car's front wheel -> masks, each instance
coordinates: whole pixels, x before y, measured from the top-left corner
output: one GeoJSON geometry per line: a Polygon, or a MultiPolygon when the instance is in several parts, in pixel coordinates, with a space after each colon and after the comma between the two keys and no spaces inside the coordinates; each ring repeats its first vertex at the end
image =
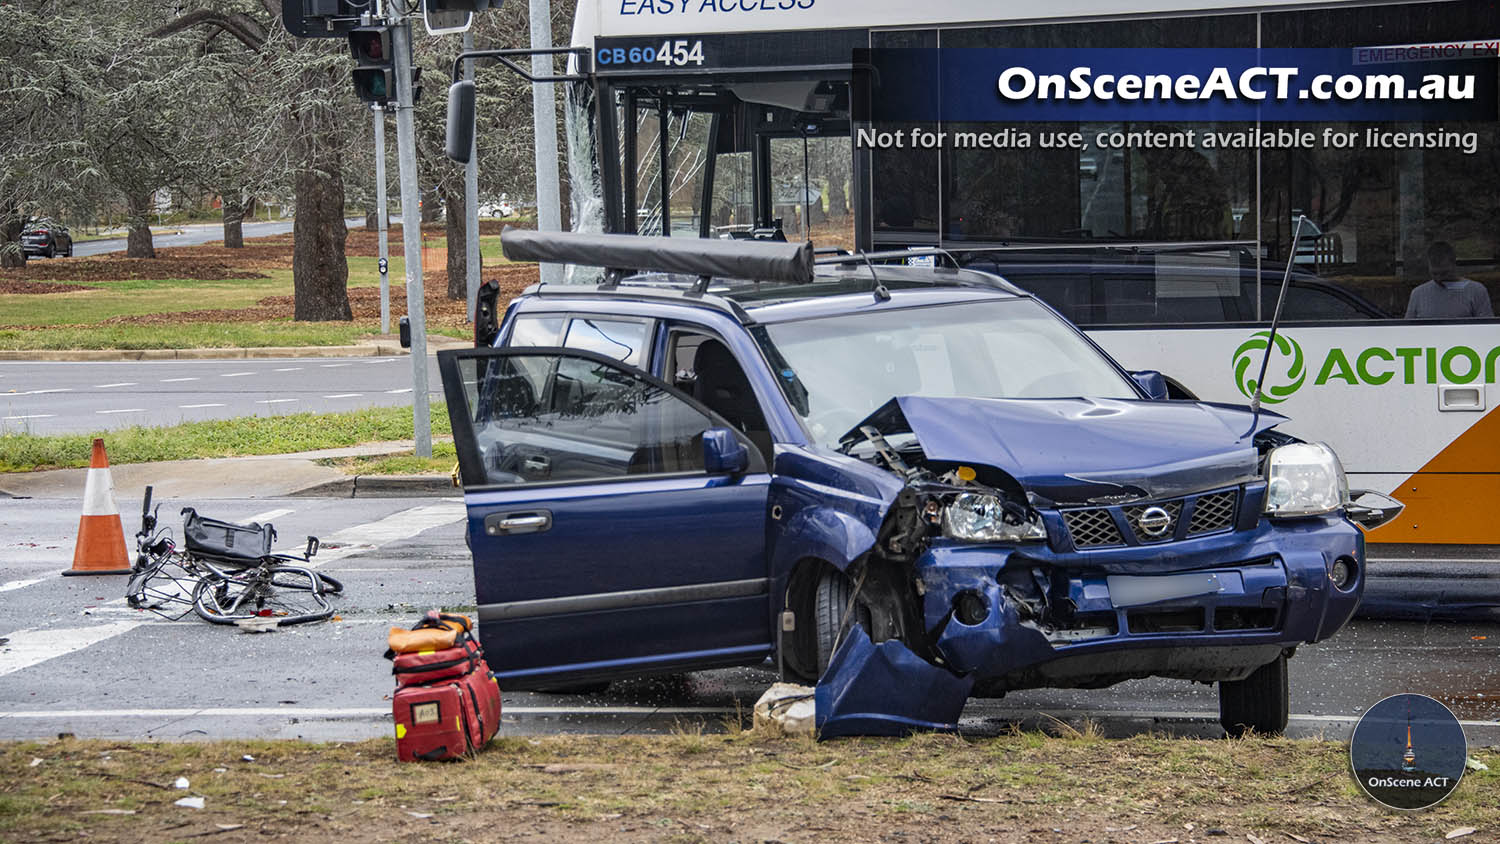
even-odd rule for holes
{"type": "Polygon", "coordinates": [[[1221,724],[1231,737],[1240,737],[1250,730],[1262,734],[1278,734],[1284,731],[1289,719],[1288,659],[1284,653],[1274,661],[1260,667],[1244,679],[1236,681],[1220,681],[1219,686],[1221,724]]]}
{"type": "MultiPolygon", "coordinates": [[[[848,635],[852,622],[847,628],[843,622],[850,605],[855,586],[846,574],[829,566],[822,573],[816,587],[813,604],[817,651],[817,671],[819,678],[826,669],[839,643],[848,635]]],[[[861,622],[868,631],[870,624],[868,608],[854,602],[855,620],[861,622]]]]}

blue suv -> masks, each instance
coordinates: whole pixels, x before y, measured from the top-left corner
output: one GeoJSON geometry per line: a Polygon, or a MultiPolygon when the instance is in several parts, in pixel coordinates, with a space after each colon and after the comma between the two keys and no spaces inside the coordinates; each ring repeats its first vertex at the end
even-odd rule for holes
{"type": "Polygon", "coordinates": [[[1161,373],[1128,373],[1045,303],[991,274],[967,270],[877,264],[869,255],[816,260],[810,245],[505,231],[506,256],[603,269],[601,285],[535,285],[511,302],[483,347],[438,355],[463,481],[483,647],[505,688],[558,688],[655,673],[761,664],[774,655],[786,676],[816,683],[817,720],[823,736],[954,727],[966,699],[1034,687],[1096,688],[1149,675],[1219,684],[1224,728],[1279,732],[1288,720],[1287,659],[1299,645],[1331,637],[1356,611],[1364,581],[1364,538],[1352,518],[1373,526],[1393,517],[1400,504],[1380,497],[1353,501],[1333,452],[1274,431],[1283,417],[1242,407],[1168,399],[1161,373]]]}

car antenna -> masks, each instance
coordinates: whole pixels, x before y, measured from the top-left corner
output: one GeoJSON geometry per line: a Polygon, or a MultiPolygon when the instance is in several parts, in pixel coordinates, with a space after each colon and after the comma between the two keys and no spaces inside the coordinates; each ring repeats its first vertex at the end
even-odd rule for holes
{"type": "Polygon", "coordinates": [[[889,291],[881,282],[871,260],[865,250],[861,249],[858,254],[862,259],[871,272],[873,284],[872,291],[877,301],[888,301],[891,297],[889,291]]]}
{"type": "Polygon", "coordinates": [[[1251,404],[1252,414],[1251,427],[1245,436],[1252,436],[1255,432],[1262,403],[1264,383],[1270,357],[1275,345],[1275,341],[1292,270],[1294,265],[1300,243],[1300,233],[1304,224],[1308,219],[1305,214],[1299,214],[1294,229],[1291,248],[1269,331],[1265,351],[1261,363],[1251,404]]]}

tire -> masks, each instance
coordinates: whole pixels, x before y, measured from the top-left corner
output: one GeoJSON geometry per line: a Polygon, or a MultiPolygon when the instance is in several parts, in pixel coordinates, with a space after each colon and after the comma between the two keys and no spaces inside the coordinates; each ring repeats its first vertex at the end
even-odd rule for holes
{"type": "MultiPolygon", "coordinates": [[[[817,673],[819,677],[824,673],[841,640],[840,635],[845,611],[848,607],[855,586],[844,573],[830,567],[823,572],[817,583],[813,604],[817,657],[817,673]]],[[[864,606],[855,605],[855,620],[869,628],[869,612],[864,606]]],[[[846,638],[850,630],[845,629],[841,631],[846,638]]]]}
{"type": "Polygon", "coordinates": [[[202,618],[214,624],[231,625],[239,621],[255,618],[274,618],[279,627],[324,620],[332,616],[333,608],[324,595],[319,575],[305,568],[274,566],[266,569],[248,569],[230,578],[209,577],[201,580],[195,588],[193,598],[194,611],[202,618]]]}
{"type": "Polygon", "coordinates": [[[1287,658],[1283,653],[1276,660],[1257,669],[1243,680],[1219,682],[1220,722],[1230,737],[1239,737],[1251,730],[1262,735],[1277,735],[1285,731],[1289,718],[1289,688],[1287,658]]]}

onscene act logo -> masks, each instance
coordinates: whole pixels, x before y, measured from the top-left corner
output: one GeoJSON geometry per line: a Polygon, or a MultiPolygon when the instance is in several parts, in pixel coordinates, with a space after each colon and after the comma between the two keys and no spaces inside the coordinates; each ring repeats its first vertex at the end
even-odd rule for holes
{"type": "MultiPolygon", "coordinates": [[[[1261,397],[1265,404],[1275,404],[1286,400],[1302,386],[1307,376],[1302,348],[1295,340],[1283,333],[1277,333],[1275,340],[1275,349],[1267,366],[1267,385],[1261,397]],[[1270,377],[1277,372],[1282,373],[1279,378],[1270,377]]],[[[1270,331],[1261,331],[1255,333],[1235,350],[1232,362],[1236,384],[1240,392],[1252,400],[1256,393],[1260,364],[1270,341],[1270,331]]]]}

